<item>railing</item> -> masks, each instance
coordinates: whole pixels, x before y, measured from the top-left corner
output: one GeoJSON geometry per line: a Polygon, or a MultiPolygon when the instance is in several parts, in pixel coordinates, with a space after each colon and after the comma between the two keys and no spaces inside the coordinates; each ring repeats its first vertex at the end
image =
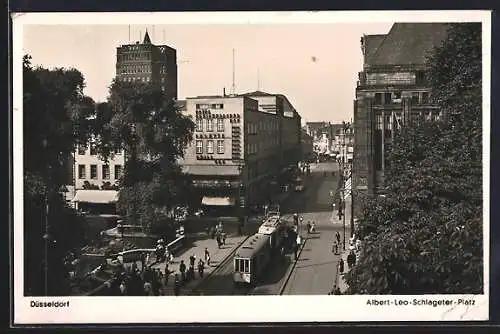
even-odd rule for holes
{"type": "Polygon", "coordinates": [[[178,238],[171,242],[167,244],[167,248],[172,254],[176,254],[179,250],[183,248],[184,244],[185,235],[182,235],[178,237],[178,238]]]}

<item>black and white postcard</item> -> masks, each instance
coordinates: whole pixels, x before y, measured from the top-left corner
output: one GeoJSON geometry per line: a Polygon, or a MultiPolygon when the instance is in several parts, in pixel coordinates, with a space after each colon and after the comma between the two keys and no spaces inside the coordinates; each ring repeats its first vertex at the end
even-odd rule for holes
{"type": "Polygon", "coordinates": [[[433,11],[403,12],[351,12],[58,13],[15,13],[13,19],[14,320],[16,324],[323,322],[488,320],[489,305],[489,198],[491,13],[487,11],[433,11]]]}

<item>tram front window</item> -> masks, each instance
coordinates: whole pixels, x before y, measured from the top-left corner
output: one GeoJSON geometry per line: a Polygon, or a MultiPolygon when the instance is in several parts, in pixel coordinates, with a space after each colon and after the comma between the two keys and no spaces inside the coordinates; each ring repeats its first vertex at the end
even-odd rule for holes
{"type": "Polygon", "coordinates": [[[247,259],[236,259],[235,262],[235,271],[245,273],[249,273],[249,260],[247,259]]]}

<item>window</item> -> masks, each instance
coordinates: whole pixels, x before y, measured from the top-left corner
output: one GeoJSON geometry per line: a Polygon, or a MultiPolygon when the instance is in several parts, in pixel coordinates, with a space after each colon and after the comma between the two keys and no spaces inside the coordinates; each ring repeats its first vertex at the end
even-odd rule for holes
{"type": "Polygon", "coordinates": [[[392,114],[390,115],[386,115],[385,118],[386,118],[385,122],[386,126],[385,125],[385,130],[392,130],[392,114]]]}
{"type": "Polygon", "coordinates": [[[83,145],[79,145],[78,148],[78,154],[81,155],[85,155],[86,153],[86,151],[87,147],[83,145]]]}
{"type": "Polygon", "coordinates": [[[376,115],[376,128],[377,130],[381,130],[382,128],[382,124],[383,120],[382,115],[376,115]]]}
{"type": "Polygon", "coordinates": [[[207,154],[213,154],[214,152],[214,141],[212,140],[208,140],[207,143],[207,154]]]}
{"type": "Polygon", "coordinates": [[[421,71],[418,71],[417,70],[415,80],[416,78],[416,84],[418,85],[422,85],[426,83],[425,72],[421,71]]]}
{"type": "Polygon", "coordinates": [[[103,165],[102,168],[102,173],[103,179],[107,179],[106,180],[110,179],[110,169],[109,165],[103,165]]]}
{"type": "Polygon", "coordinates": [[[196,131],[201,131],[199,132],[203,131],[203,119],[199,118],[196,121],[196,131]]]}
{"type": "Polygon", "coordinates": [[[391,104],[392,102],[392,93],[384,93],[384,104],[391,104]]]}
{"type": "Polygon", "coordinates": [[[84,165],[78,165],[78,175],[79,179],[85,179],[86,177],[86,166],[84,165]]]}
{"type": "Polygon", "coordinates": [[[91,143],[90,146],[90,155],[95,155],[97,154],[97,150],[96,145],[95,143],[91,143]]]}
{"type": "Polygon", "coordinates": [[[207,127],[206,131],[209,131],[210,132],[214,130],[214,124],[213,119],[207,119],[207,127]]]}
{"type": "Polygon", "coordinates": [[[207,104],[196,104],[196,109],[209,109],[209,105],[207,104]]]}
{"type": "Polygon", "coordinates": [[[201,140],[196,140],[196,154],[203,154],[203,141],[201,140]]]}
{"type": "Polygon", "coordinates": [[[429,103],[429,93],[427,92],[422,92],[421,101],[422,104],[426,104],[429,103]]]}
{"type": "Polygon", "coordinates": [[[419,93],[417,92],[412,92],[411,100],[412,104],[418,104],[419,102],[419,93]]]}
{"type": "Polygon", "coordinates": [[[248,273],[250,272],[249,263],[250,261],[247,259],[235,259],[235,271],[244,273],[248,273]]]}
{"type": "Polygon", "coordinates": [[[114,172],[115,176],[114,178],[118,180],[119,179],[121,178],[123,171],[122,165],[115,165],[114,168],[114,172]]]}
{"type": "Polygon", "coordinates": [[[90,168],[90,178],[93,179],[97,179],[97,165],[91,165],[90,168]]]}
{"type": "Polygon", "coordinates": [[[224,140],[217,140],[217,153],[220,154],[224,154],[224,140]]]}
{"type": "Polygon", "coordinates": [[[221,118],[217,119],[217,131],[219,132],[223,132],[224,130],[224,119],[219,119],[221,118]]]}

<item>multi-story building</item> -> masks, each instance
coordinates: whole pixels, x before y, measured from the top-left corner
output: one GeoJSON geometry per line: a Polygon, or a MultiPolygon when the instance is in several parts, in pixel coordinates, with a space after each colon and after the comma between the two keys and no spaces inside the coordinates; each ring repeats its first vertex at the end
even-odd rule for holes
{"type": "Polygon", "coordinates": [[[300,135],[295,130],[300,131],[300,117],[286,98],[281,95],[274,95],[258,92],[241,95],[221,96],[201,96],[187,99],[185,113],[195,119],[196,127],[193,142],[186,148],[184,158],[180,160],[183,170],[192,177],[196,187],[200,189],[202,206],[224,208],[228,214],[235,214],[235,209],[265,202],[273,192],[271,180],[285,168],[298,162],[301,150],[300,135]]]}
{"type": "Polygon", "coordinates": [[[116,74],[117,80],[128,81],[136,81],[149,82],[155,84],[160,85],[162,89],[170,98],[177,99],[177,58],[175,49],[166,45],[154,45],[151,41],[147,30],[141,45],[138,41],[134,44],[122,45],[117,48],[116,74]]]}
{"type": "Polygon", "coordinates": [[[354,123],[355,129],[353,174],[354,178],[354,189],[358,192],[367,195],[380,194],[384,192],[384,172],[389,165],[388,153],[398,128],[410,124],[411,120],[424,118],[433,120],[441,118],[441,113],[437,107],[429,102],[430,91],[426,77],[426,57],[433,48],[439,46],[446,36],[448,25],[443,23],[395,23],[387,35],[364,35],[361,39],[361,47],[364,59],[363,70],[359,74],[354,105],[354,123]]]}
{"type": "Polygon", "coordinates": [[[112,186],[116,186],[123,173],[125,161],[125,159],[123,151],[116,151],[112,159],[110,159],[107,163],[100,159],[95,148],[95,146],[92,142],[87,146],[80,146],[75,153],[74,158],[74,163],[76,172],[74,185],[76,190],[85,189],[106,189],[106,183],[112,186]]]}
{"type": "Polygon", "coordinates": [[[353,158],[354,138],[354,129],[350,123],[343,123],[341,124],[335,124],[335,129],[333,133],[332,143],[331,150],[336,153],[338,158],[339,162],[347,163],[351,163],[353,158]]]}
{"type": "Polygon", "coordinates": [[[313,137],[308,134],[305,130],[303,130],[301,135],[302,151],[302,159],[306,159],[312,155],[313,151],[313,137]]]}

